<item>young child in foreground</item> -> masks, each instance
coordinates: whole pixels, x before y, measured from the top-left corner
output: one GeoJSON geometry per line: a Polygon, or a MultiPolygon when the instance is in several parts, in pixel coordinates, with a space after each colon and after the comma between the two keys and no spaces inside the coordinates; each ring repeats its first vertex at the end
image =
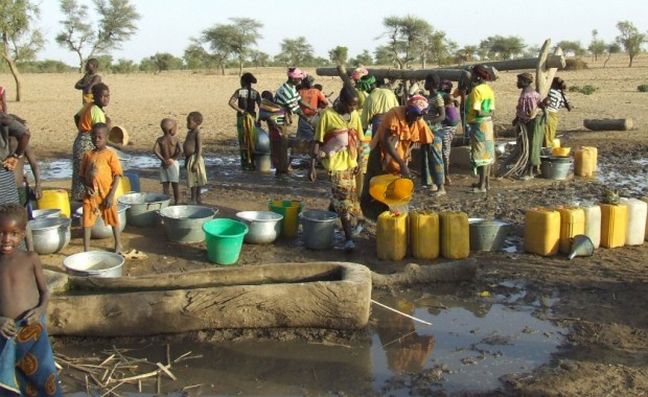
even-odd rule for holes
{"type": "Polygon", "coordinates": [[[61,396],[61,393],[51,347],[47,336],[45,316],[49,297],[46,280],[37,254],[17,249],[24,236],[27,223],[27,214],[24,208],[18,204],[0,205],[0,382],[0,396],[61,396]]]}
{"type": "Polygon", "coordinates": [[[88,252],[92,227],[100,216],[106,225],[112,227],[114,239],[114,251],[119,254],[122,250],[117,205],[114,195],[122,175],[122,169],[117,154],[107,147],[108,126],[103,123],[97,123],[92,127],[91,136],[95,149],[86,153],[81,163],[80,176],[84,182],[86,191],[83,201],[83,222],[84,234],[83,238],[84,250],[88,252]]]}
{"type": "Polygon", "coordinates": [[[168,118],[162,120],[160,125],[164,135],[156,140],[153,150],[155,154],[161,161],[160,170],[160,179],[163,189],[164,195],[169,195],[169,184],[173,188],[174,205],[179,204],[179,189],[180,167],[177,159],[182,153],[182,149],[179,141],[176,136],[177,132],[177,121],[168,118]]]}
{"type": "Polygon", "coordinates": [[[190,112],[187,117],[187,125],[188,131],[186,139],[183,146],[183,150],[185,157],[185,164],[187,171],[187,185],[191,193],[190,204],[202,204],[201,195],[201,188],[206,185],[207,181],[205,165],[203,156],[202,141],[200,134],[200,130],[203,120],[203,116],[198,112],[190,112]]]}

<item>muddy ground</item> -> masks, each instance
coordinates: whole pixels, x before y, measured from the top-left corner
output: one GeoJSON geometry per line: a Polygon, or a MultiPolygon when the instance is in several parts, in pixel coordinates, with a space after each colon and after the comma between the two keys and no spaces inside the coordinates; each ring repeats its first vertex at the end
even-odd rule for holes
{"type": "MultiPolygon", "coordinates": [[[[569,330],[565,343],[547,364],[527,372],[502,377],[499,389],[479,395],[639,396],[648,394],[648,275],[648,243],[641,246],[597,250],[593,257],[568,261],[562,256],[544,258],[519,252],[472,254],[478,259],[479,269],[475,281],[461,286],[463,293],[476,295],[506,280],[524,280],[530,289],[560,296],[550,311],[535,314],[569,330]]],[[[646,65],[629,70],[620,67],[567,73],[566,78],[581,85],[589,83],[602,87],[600,92],[591,96],[572,94],[577,111],[563,116],[559,130],[564,146],[592,145],[598,147],[602,178],[619,186],[624,195],[636,197],[648,194],[646,166],[648,155],[648,129],[644,111],[645,95],[633,91],[646,75],[646,65]],[[581,126],[582,118],[598,116],[635,116],[639,129],[629,132],[587,132],[581,126]]],[[[447,197],[433,198],[424,191],[417,191],[413,204],[430,210],[457,209],[467,212],[470,217],[493,217],[514,222],[513,241],[519,244],[523,230],[524,210],[541,205],[553,206],[599,199],[604,188],[599,179],[571,179],[562,183],[540,179],[528,182],[507,180],[495,181],[488,195],[475,195],[468,192],[474,177],[464,170],[456,170],[447,197]]],[[[327,188],[323,173],[316,184],[307,183],[303,171],[297,170],[297,177],[289,181],[278,181],[271,175],[241,172],[232,166],[212,169],[204,202],[220,210],[219,216],[232,216],[239,210],[266,210],[267,200],[277,198],[296,198],[304,200],[306,208],[328,207],[327,188]]],[[[298,241],[281,241],[269,246],[245,245],[239,262],[240,267],[269,262],[326,260],[359,262],[380,273],[390,273],[403,268],[411,259],[395,263],[377,260],[373,225],[369,225],[357,241],[357,250],[349,255],[338,247],[329,251],[309,251],[298,241]]],[[[125,248],[145,251],[147,259],[127,262],[126,274],[135,275],[210,268],[203,245],[179,246],[167,244],[162,228],[139,229],[127,227],[124,237],[125,248]]],[[[189,337],[209,341],[297,339],[313,342],[343,343],[360,335],[320,330],[294,331],[258,331],[201,333],[189,337]]],[[[134,99],[122,98],[113,103],[115,115],[128,111],[118,105],[133,100],[147,105],[137,129],[148,129],[147,134],[135,135],[131,151],[146,151],[159,119],[169,114],[168,96],[162,101],[147,100],[143,95],[134,99]]],[[[64,109],[50,97],[56,121],[41,130],[64,135],[66,142],[49,145],[42,137],[35,140],[37,151],[44,159],[55,159],[66,153],[72,142],[60,113],[71,114],[70,104],[64,109]]],[[[507,73],[498,84],[504,94],[497,123],[500,131],[507,130],[516,92],[511,87],[514,75],[507,73]]],[[[231,132],[221,133],[207,135],[207,151],[222,157],[236,156],[236,145],[231,132]]],[[[72,243],[60,254],[42,258],[47,267],[60,269],[63,256],[82,250],[79,231],[75,230],[72,243]]],[[[55,350],[93,345],[99,341],[56,338],[55,350]]],[[[156,170],[142,170],[142,190],[159,191],[156,170]]],[[[214,93],[221,102],[234,89],[236,78],[228,76],[226,85],[214,93]]],[[[228,120],[234,116],[218,104],[218,116],[208,116],[208,125],[215,127],[223,116],[228,120]]],[[[188,104],[174,111],[180,117],[199,103],[190,95],[188,104]]],[[[411,378],[424,385],[436,381],[422,373],[411,373],[411,378]]],[[[412,286],[411,292],[422,293],[439,289],[435,285],[412,286]]],[[[36,105],[28,103],[14,107],[29,113],[20,114],[29,119],[36,105]]],[[[134,79],[112,76],[120,87],[132,86],[134,79]]],[[[145,77],[146,85],[160,91],[149,79],[173,80],[165,76],[145,77]]],[[[48,181],[47,186],[69,186],[69,181],[48,181]]],[[[377,291],[382,296],[399,295],[399,290],[377,291]]],[[[92,242],[98,247],[109,248],[110,240],[92,242]]],[[[281,82],[281,73],[272,72],[272,81],[281,82]]],[[[387,387],[380,394],[400,394],[387,387]]],[[[423,386],[416,394],[428,394],[423,386]]],[[[138,115],[129,113],[128,117],[135,120],[138,115]]]]}

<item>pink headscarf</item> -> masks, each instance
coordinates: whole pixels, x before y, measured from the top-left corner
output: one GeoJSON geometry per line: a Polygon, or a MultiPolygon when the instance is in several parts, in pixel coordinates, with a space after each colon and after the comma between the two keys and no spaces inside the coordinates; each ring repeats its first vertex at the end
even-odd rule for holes
{"type": "Polygon", "coordinates": [[[407,109],[408,109],[420,115],[426,114],[428,110],[429,104],[428,100],[424,96],[420,95],[415,95],[410,97],[407,103],[407,109]]]}
{"type": "Polygon", "coordinates": [[[288,77],[292,79],[294,78],[301,79],[305,78],[307,74],[303,71],[301,69],[294,67],[296,68],[289,68],[287,74],[288,77]]]}
{"type": "Polygon", "coordinates": [[[359,80],[364,76],[368,75],[369,73],[367,69],[363,67],[358,67],[352,72],[351,77],[354,81],[358,81],[359,80]]]}

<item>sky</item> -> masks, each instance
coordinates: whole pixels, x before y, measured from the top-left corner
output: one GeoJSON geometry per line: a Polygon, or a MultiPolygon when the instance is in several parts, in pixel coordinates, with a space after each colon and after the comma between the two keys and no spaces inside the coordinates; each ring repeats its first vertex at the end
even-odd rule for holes
{"type": "MultiPolygon", "coordinates": [[[[138,22],[138,32],[120,49],[111,53],[114,59],[124,58],[138,61],[159,52],[168,52],[181,57],[192,37],[199,37],[202,31],[217,24],[226,23],[233,17],[247,17],[255,19],[264,25],[260,31],[263,36],[257,43],[260,50],[273,55],[280,51],[280,43],[283,39],[304,36],[313,47],[316,55],[327,57],[328,51],[339,45],[348,47],[350,56],[354,56],[366,49],[373,53],[373,49],[384,43],[382,21],[384,17],[412,15],[425,19],[436,29],[446,32],[447,37],[461,45],[478,45],[481,40],[493,35],[516,35],[522,37],[527,45],[539,45],[548,37],[555,43],[562,40],[579,40],[586,48],[591,39],[591,30],[598,29],[600,39],[611,42],[617,34],[616,22],[629,19],[641,31],[648,31],[648,3],[644,0],[556,0],[531,1],[511,0],[461,0],[451,1],[429,0],[325,0],[300,2],[280,0],[131,0],[142,17],[138,22]]],[[[59,46],[53,39],[61,29],[60,22],[64,17],[59,8],[59,0],[42,0],[39,25],[48,41],[43,51],[38,54],[38,59],[54,59],[73,65],[78,62],[75,54],[59,46]]],[[[92,7],[92,0],[77,0],[82,4],[92,7]]]]}

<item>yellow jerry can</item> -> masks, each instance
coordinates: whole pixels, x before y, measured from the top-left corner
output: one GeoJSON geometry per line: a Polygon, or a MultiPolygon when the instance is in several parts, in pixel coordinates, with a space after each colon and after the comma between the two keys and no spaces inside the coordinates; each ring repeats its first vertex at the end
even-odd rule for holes
{"type": "Polygon", "coordinates": [[[37,201],[38,209],[61,209],[61,216],[69,218],[71,214],[70,202],[67,190],[59,189],[48,189],[42,191],[42,197],[37,201]]]}
{"type": "Polygon", "coordinates": [[[625,246],[628,218],[628,207],[623,204],[601,204],[601,246],[607,248],[613,248],[625,246]]]}
{"type": "Polygon", "coordinates": [[[468,257],[470,252],[470,238],[468,217],[466,213],[460,212],[447,211],[440,214],[440,226],[441,230],[440,234],[441,254],[444,258],[453,259],[462,259],[468,257]]]}
{"type": "Polygon", "coordinates": [[[528,209],[525,216],[524,249],[527,252],[543,256],[551,256],[556,254],[559,250],[561,217],[559,212],[555,210],[543,208],[528,209]]]}
{"type": "Polygon", "coordinates": [[[413,211],[409,215],[409,222],[412,257],[419,259],[427,259],[431,260],[435,259],[439,256],[440,248],[440,238],[439,233],[440,229],[439,222],[439,215],[434,212],[413,211]]]}
{"type": "Polygon", "coordinates": [[[132,191],[130,179],[126,176],[121,176],[114,196],[115,200],[127,193],[131,192],[132,191]]]}
{"type": "Polygon", "coordinates": [[[585,211],[581,208],[570,208],[567,207],[558,209],[561,217],[559,251],[564,254],[569,254],[571,250],[571,241],[574,236],[585,234],[585,211]]]}
{"type": "Polygon", "coordinates": [[[389,211],[385,211],[377,218],[376,236],[377,255],[379,259],[386,260],[401,260],[406,256],[408,243],[408,217],[407,213],[396,214],[389,211]]]}
{"type": "Polygon", "coordinates": [[[628,220],[626,230],[626,238],[625,245],[642,245],[645,239],[645,235],[648,213],[648,204],[641,200],[633,198],[626,199],[622,197],[621,202],[628,207],[628,220]]]}
{"type": "Polygon", "coordinates": [[[575,175],[583,177],[591,177],[597,169],[597,148],[584,146],[577,149],[574,156],[575,160],[574,166],[575,168],[575,175]]]}

